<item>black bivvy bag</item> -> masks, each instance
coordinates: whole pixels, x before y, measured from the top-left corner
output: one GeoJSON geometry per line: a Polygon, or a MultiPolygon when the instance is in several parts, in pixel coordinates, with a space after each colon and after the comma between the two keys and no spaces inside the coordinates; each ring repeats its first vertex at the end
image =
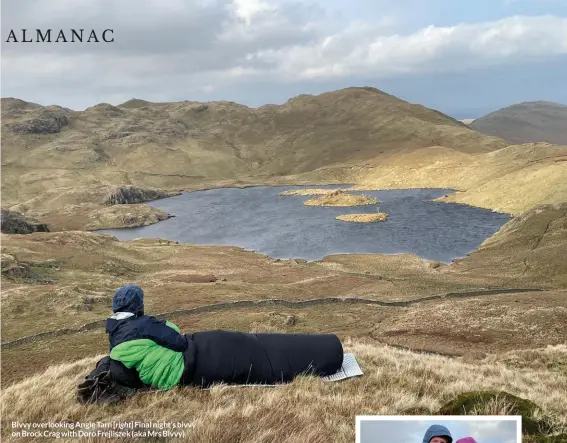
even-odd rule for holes
{"type": "Polygon", "coordinates": [[[341,368],[343,360],[343,349],[339,338],[332,334],[284,334],[264,333],[257,334],[217,330],[192,333],[186,335],[189,345],[184,354],[185,369],[181,381],[181,385],[195,385],[205,387],[217,382],[240,384],[271,384],[289,382],[298,375],[305,374],[324,376],[334,374],[341,368]]]}
{"type": "MultiPolygon", "coordinates": [[[[324,376],[334,374],[341,368],[343,360],[343,347],[337,336],[330,334],[252,334],[237,332],[216,330],[187,334],[188,347],[184,354],[184,370],[179,384],[207,387],[214,383],[241,384],[272,384],[289,382],[298,375],[305,374],[324,376]]],[[[112,360],[108,355],[97,363],[96,367],[77,388],[77,398],[82,403],[115,403],[129,397],[138,391],[152,389],[142,383],[135,368],[127,368],[119,361],[112,360]]]]}

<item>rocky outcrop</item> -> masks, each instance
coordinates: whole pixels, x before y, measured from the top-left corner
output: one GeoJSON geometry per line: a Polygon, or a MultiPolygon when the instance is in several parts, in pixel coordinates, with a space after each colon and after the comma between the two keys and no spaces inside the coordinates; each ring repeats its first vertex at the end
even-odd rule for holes
{"type": "Polygon", "coordinates": [[[26,218],[21,214],[17,212],[3,209],[1,211],[1,232],[9,234],[29,234],[35,232],[49,232],[47,225],[26,218]]]}
{"type": "Polygon", "coordinates": [[[8,125],[8,129],[13,132],[19,134],[55,134],[60,132],[63,127],[68,125],[68,120],[65,114],[57,110],[44,109],[35,117],[29,118],[20,122],[8,125]]]}
{"type": "Polygon", "coordinates": [[[2,275],[9,277],[24,278],[28,276],[30,272],[29,267],[24,264],[20,264],[13,255],[9,254],[2,253],[0,258],[2,275]]]}
{"type": "Polygon", "coordinates": [[[309,206],[332,206],[345,207],[352,206],[371,205],[379,203],[377,199],[371,196],[352,194],[348,193],[341,189],[338,189],[328,194],[324,194],[312,199],[304,201],[304,205],[309,206]]]}
{"type": "Polygon", "coordinates": [[[128,204],[136,204],[182,194],[179,192],[168,192],[155,189],[147,189],[130,186],[123,186],[112,189],[105,199],[103,204],[107,205],[128,204]]]}
{"type": "Polygon", "coordinates": [[[46,261],[33,263],[19,261],[13,253],[4,253],[0,254],[1,270],[1,276],[20,283],[35,284],[50,284],[55,282],[55,273],[60,270],[61,263],[56,260],[51,259],[46,261]]]}
{"type": "Polygon", "coordinates": [[[156,208],[143,204],[113,204],[113,205],[94,210],[89,213],[89,223],[84,227],[88,230],[94,230],[124,228],[128,228],[151,225],[169,218],[172,216],[156,208]]]}

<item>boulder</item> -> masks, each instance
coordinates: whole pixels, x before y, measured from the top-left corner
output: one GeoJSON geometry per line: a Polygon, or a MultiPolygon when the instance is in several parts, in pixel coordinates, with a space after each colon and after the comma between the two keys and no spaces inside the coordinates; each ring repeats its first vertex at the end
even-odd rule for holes
{"type": "Polygon", "coordinates": [[[291,326],[295,325],[297,323],[297,319],[295,315],[288,315],[285,320],[284,325],[291,326]]]}
{"type": "Polygon", "coordinates": [[[15,123],[8,125],[8,129],[13,132],[19,134],[52,134],[59,133],[63,127],[68,125],[68,120],[66,115],[60,112],[56,112],[51,110],[44,110],[36,116],[17,123],[15,123]]]}
{"type": "Polygon", "coordinates": [[[120,186],[112,189],[102,203],[106,205],[131,204],[141,203],[181,194],[178,192],[168,192],[155,189],[145,189],[132,186],[120,186]]]}
{"type": "Polygon", "coordinates": [[[1,211],[1,227],[0,229],[2,233],[13,234],[29,234],[35,232],[49,232],[47,225],[33,220],[27,219],[21,214],[17,212],[3,209],[1,211]]]}

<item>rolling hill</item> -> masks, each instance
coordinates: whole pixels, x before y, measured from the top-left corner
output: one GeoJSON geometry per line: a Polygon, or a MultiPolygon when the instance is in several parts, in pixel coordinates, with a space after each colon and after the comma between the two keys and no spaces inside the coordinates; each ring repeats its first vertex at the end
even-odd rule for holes
{"type": "Polygon", "coordinates": [[[567,148],[544,144],[511,146],[501,138],[480,134],[461,122],[434,110],[404,101],[374,88],[354,87],[315,95],[299,95],[280,105],[266,105],[254,108],[231,102],[194,102],[152,103],[136,98],[117,106],[102,103],[79,112],[58,106],[43,106],[12,98],[2,98],[2,173],[3,207],[48,224],[51,229],[100,229],[150,223],[165,217],[142,203],[161,192],[202,189],[223,186],[353,183],[368,188],[446,187],[462,191],[448,199],[517,214],[541,203],[558,203],[566,200],[565,184],[567,148]],[[105,206],[109,195],[124,188],[149,197],[129,202],[140,206],[118,205],[111,211],[105,206]],[[544,179],[545,191],[535,180],[544,179]]]}
{"type": "MultiPolygon", "coordinates": [[[[315,96],[300,95],[283,104],[250,108],[233,102],[199,102],[151,103],[140,100],[131,100],[117,107],[102,103],[82,111],[74,111],[57,106],[42,106],[11,98],[2,99],[2,158],[4,203],[10,205],[26,202],[36,196],[70,191],[76,194],[81,186],[128,185],[174,189],[205,185],[223,180],[247,180],[264,183],[268,178],[300,173],[335,164],[354,163],[388,153],[440,144],[468,153],[487,152],[506,146],[503,140],[481,136],[452,118],[419,105],[411,104],[372,88],[348,88],[315,96]]],[[[86,197],[82,194],[76,200],[84,203],[86,197]]],[[[76,203],[66,196],[65,204],[76,203]]]]}
{"type": "MultiPolygon", "coordinates": [[[[292,260],[277,260],[239,248],[227,246],[198,246],[157,239],[119,241],[111,236],[89,232],[38,232],[27,235],[2,234],[3,343],[2,354],[3,441],[17,441],[10,433],[11,421],[44,422],[62,417],[81,422],[128,420],[183,421],[194,425],[180,442],[278,441],[285,429],[288,443],[350,442],[354,434],[355,414],[437,414],[444,405],[468,391],[502,390],[537,403],[537,417],[544,418],[553,434],[566,433],[564,392],[567,386],[567,332],[563,326],[567,319],[565,205],[537,207],[508,223],[478,251],[456,263],[442,266],[411,255],[344,254],[329,256],[320,262],[302,263],[292,260]],[[365,376],[331,385],[308,376],[277,388],[243,389],[220,385],[209,391],[191,387],[156,393],[140,393],[122,404],[105,407],[85,407],[74,400],[75,388],[109,346],[104,327],[112,302],[113,290],[125,281],[143,281],[147,311],[174,321],[184,331],[228,329],[258,332],[309,333],[334,332],[344,341],[346,351],[355,353],[365,376]],[[292,315],[296,320],[293,324],[286,321],[292,315]],[[290,429],[288,422],[300,423],[290,429]]],[[[497,402],[476,413],[509,415],[512,404],[497,402]]],[[[533,417],[531,412],[523,412],[524,420],[533,417]]],[[[529,442],[554,441],[543,437],[529,442]]]]}
{"type": "Polygon", "coordinates": [[[503,138],[511,143],[544,142],[556,144],[567,144],[567,106],[562,104],[543,101],[536,101],[517,104],[504,108],[473,121],[469,126],[480,133],[503,138]]]}

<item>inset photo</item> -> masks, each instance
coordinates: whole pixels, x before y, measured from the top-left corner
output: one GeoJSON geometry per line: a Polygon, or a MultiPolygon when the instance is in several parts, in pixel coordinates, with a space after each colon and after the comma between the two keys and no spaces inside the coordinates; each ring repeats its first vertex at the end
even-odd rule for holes
{"type": "Polygon", "coordinates": [[[394,442],[405,443],[521,443],[521,416],[356,416],[356,443],[390,443],[394,442]]]}

